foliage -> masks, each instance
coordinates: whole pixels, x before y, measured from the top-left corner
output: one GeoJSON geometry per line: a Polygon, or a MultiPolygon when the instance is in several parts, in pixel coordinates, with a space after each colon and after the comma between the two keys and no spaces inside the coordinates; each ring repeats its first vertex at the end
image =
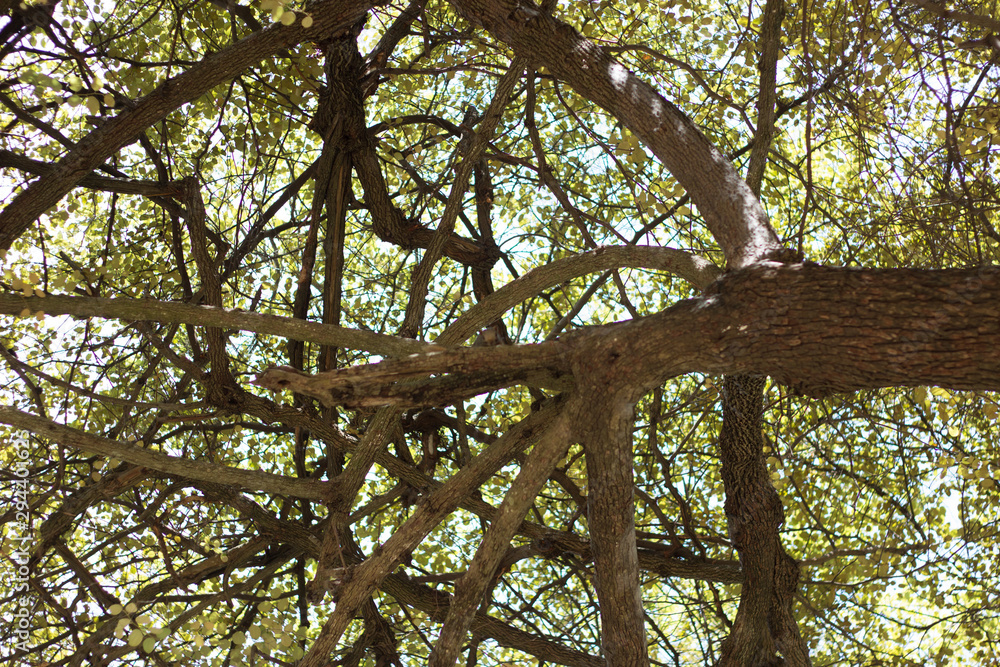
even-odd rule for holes
{"type": "MultiPolygon", "coordinates": [[[[11,211],[30,188],[71,172],[69,157],[107,149],[4,253],[2,346],[3,540],[4,655],[32,664],[289,665],[310,651],[359,564],[441,501],[460,506],[429,523],[400,566],[361,603],[331,654],[335,665],[415,665],[427,662],[454,592],[536,441],[526,438],[456,498],[443,485],[525,424],[559,422],[548,410],[559,388],[501,382],[460,401],[328,406],[302,392],[273,393],[253,382],[269,366],[314,373],[471,344],[476,329],[492,331],[500,343],[537,344],[573,330],[652,315],[701,292],[730,259],[688,192],[627,122],[471,19],[476,2],[351,3],[89,2],[2,3],[8,17],[0,32],[0,186],[11,211]],[[681,271],[672,255],[651,254],[585,270],[559,268],[604,246],[674,248],[707,269],[681,271]],[[112,122],[167,98],[161,113],[125,137],[112,122]],[[527,280],[548,264],[559,269],[545,285],[527,280]],[[488,297],[506,305],[501,320],[484,315],[488,297]],[[477,327],[465,339],[455,323],[469,312],[477,327]],[[377,167],[390,208],[377,210],[377,167]],[[18,635],[18,614],[29,614],[30,635],[18,635]],[[173,457],[137,461],[137,451],[173,457]],[[295,329],[304,319],[327,328],[295,329]]],[[[1000,263],[1000,80],[996,0],[964,0],[950,9],[923,1],[784,0],[777,67],[774,133],[758,195],[782,244],[824,265],[882,268],[981,267],[1000,263]]],[[[811,400],[774,381],[764,390],[764,455],[785,510],[780,542],[801,567],[795,618],[815,664],[986,664],[1000,660],[997,394],[935,387],[883,387],[811,400]]],[[[691,373],[668,379],[636,402],[633,425],[635,522],[649,659],[661,665],[716,662],[739,605],[741,572],[727,524],[719,451],[721,374],[691,373]]],[[[686,114],[742,174],[748,169],[760,110],[764,4],[702,0],[574,1],[518,6],[555,16],[601,47],[686,114]]],[[[572,439],[538,492],[485,591],[461,651],[471,665],[600,664],[601,636],[589,532],[584,444],[572,439]]]]}

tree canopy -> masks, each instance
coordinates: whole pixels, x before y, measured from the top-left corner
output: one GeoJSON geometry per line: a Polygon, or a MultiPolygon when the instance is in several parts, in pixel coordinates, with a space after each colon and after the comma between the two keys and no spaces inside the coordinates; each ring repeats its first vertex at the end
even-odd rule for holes
{"type": "Polygon", "coordinates": [[[28,665],[367,665],[944,665],[1000,662],[1000,441],[1000,24],[996,0],[541,0],[166,1],[0,0],[0,397],[1,655],[28,665]]]}

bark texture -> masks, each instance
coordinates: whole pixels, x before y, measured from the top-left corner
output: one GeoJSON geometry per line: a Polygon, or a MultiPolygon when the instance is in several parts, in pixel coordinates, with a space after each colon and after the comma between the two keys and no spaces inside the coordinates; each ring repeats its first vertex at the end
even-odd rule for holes
{"type": "Polygon", "coordinates": [[[582,342],[588,335],[620,335],[633,341],[628,351],[650,361],[643,369],[649,390],[664,379],[688,372],[765,374],[809,397],[889,386],[939,385],[956,389],[987,390],[1000,387],[1000,357],[994,353],[1000,343],[1000,312],[995,305],[1000,297],[1000,268],[937,270],[901,269],[856,269],[804,264],[763,263],[727,275],[708,289],[705,298],[686,301],[649,318],[579,334],[582,342]],[[623,333],[634,325],[635,334],[623,333]]]}
{"type": "Polygon", "coordinates": [[[1000,312],[995,305],[1000,297],[1000,268],[937,270],[900,269],[876,270],[765,262],[727,275],[709,287],[705,297],[683,301],[656,315],[622,323],[582,329],[542,344],[488,348],[439,348],[431,353],[309,376],[273,368],[258,377],[257,383],[272,389],[288,389],[312,395],[330,404],[415,406],[461,400],[495,388],[522,383],[550,384],[566,390],[584,381],[608,395],[621,391],[632,401],[672,377],[688,373],[767,375],[803,394],[816,397],[879,387],[934,385],[967,390],[1000,389],[1000,312]],[[398,380],[434,375],[411,385],[398,380]]]}

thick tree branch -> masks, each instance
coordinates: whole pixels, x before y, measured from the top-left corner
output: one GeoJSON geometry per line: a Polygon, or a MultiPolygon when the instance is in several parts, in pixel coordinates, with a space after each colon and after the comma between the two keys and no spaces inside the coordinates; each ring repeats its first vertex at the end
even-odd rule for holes
{"type": "Polygon", "coordinates": [[[682,372],[766,374],[802,393],[815,396],[889,386],[939,385],[959,389],[1000,389],[1000,358],[993,352],[1000,343],[1000,314],[995,305],[1000,297],[1000,268],[933,270],[901,269],[871,270],[800,264],[766,263],[726,275],[710,287],[705,298],[680,303],[667,311],[633,323],[638,329],[629,336],[637,345],[621,352],[627,358],[643,358],[648,389],[682,372]]]}
{"type": "Polygon", "coordinates": [[[448,404],[492,390],[520,384],[545,386],[562,389],[569,386],[563,379],[569,374],[569,367],[563,357],[565,350],[557,341],[533,346],[505,346],[481,348],[461,348],[341,369],[310,375],[285,367],[271,368],[260,374],[254,381],[256,385],[276,391],[289,390],[318,399],[327,406],[366,407],[393,405],[404,407],[428,407],[448,404]]]}
{"type": "Polygon", "coordinates": [[[784,519],[781,501],[771,483],[763,452],[763,393],[765,377],[742,375],[728,375],[723,386],[723,420],[719,446],[726,497],[725,508],[730,539],[739,554],[744,576],[738,611],[729,635],[723,643],[719,666],[754,666],[776,664],[778,626],[774,622],[785,610],[771,608],[779,592],[790,603],[797,581],[798,567],[790,561],[791,591],[778,591],[777,586],[778,558],[785,555],[778,540],[778,531],[784,519]]]}
{"type": "Polygon", "coordinates": [[[384,356],[399,356],[442,349],[438,346],[362,330],[352,329],[284,317],[186,303],[116,298],[53,296],[27,297],[10,294],[0,294],[0,314],[19,315],[41,312],[51,315],[68,315],[79,318],[99,317],[135,321],[188,324],[249,331],[344,348],[364,350],[384,356]]]}
{"type": "Polygon", "coordinates": [[[274,390],[289,389],[314,396],[330,404],[418,406],[455,401],[512,384],[552,383],[564,388],[582,380],[567,369],[584,362],[592,369],[601,363],[617,367],[616,384],[642,395],[671,377],[694,372],[713,374],[745,373],[767,375],[808,396],[891,386],[939,385],[956,389],[1000,389],[1000,360],[994,352],[1000,345],[1000,268],[933,270],[903,269],[870,270],[768,262],[728,274],[708,288],[706,297],[684,301],[658,314],[629,322],[577,330],[557,340],[537,345],[450,349],[312,376],[278,368],[262,373],[256,383],[274,390]],[[432,375],[414,386],[407,383],[432,375]]]}
{"type": "Polygon", "coordinates": [[[108,158],[146,129],[186,103],[198,98],[216,85],[232,79],[257,62],[282,50],[306,40],[320,41],[352,25],[370,8],[372,3],[365,0],[321,0],[308,7],[315,23],[309,28],[303,28],[300,20],[291,26],[275,23],[261,31],[255,32],[229,47],[208,56],[197,65],[160,85],[155,91],[106,121],[84,138],[59,161],[51,173],[30,185],[10,201],[0,213],[0,249],[8,249],[30,224],[50,209],[67,193],[108,158]]]}
{"type": "Polygon", "coordinates": [[[499,568],[525,515],[557,464],[569,447],[573,421],[581,409],[580,404],[571,402],[535,445],[522,466],[518,475],[505,496],[467,571],[457,583],[452,603],[429,661],[430,667],[451,667],[456,663],[467,633],[487,589],[495,578],[502,574],[499,568]]]}
{"type": "Polygon", "coordinates": [[[557,77],[567,82],[580,94],[596,103],[618,119],[646,144],[688,192],[704,217],[706,224],[726,255],[728,268],[736,269],[746,266],[762,257],[779,257],[783,249],[756,197],[723,154],[709,142],[689,118],[616,60],[605,50],[583,37],[569,25],[543,12],[534,3],[517,0],[451,0],[460,13],[512,47],[517,54],[546,67],[557,77]]]}
{"type": "MultiPolygon", "coordinates": [[[[723,382],[723,422],[718,441],[726,499],[725,504],[731,542],[737,550],[745,574],[738,611],[729,635],[723,643],[719,667],[774,664],[777,651],[794,667],[804,667],[810,664],[807,647],[798,630],[792,610],[793,597],[798,587],[798,565],[784,552],[778,532],[784,520],[782,503],[770,479],[763,451],[763,392],[766,378],[756,375],[728,375],[723,382]]],[[[763,13],[759,46],[760,83],[757,104],[757,120],[748,167],[747,183],[759,198],[774,131],[778,59],[780,54],[781,27],[784,11],[783,0],[767,0],[763,13]]]]}
{"type": "Polygon", "coordinates": [[[0,422],[33,432],[39,436],[106,457],[114,458],[180,478],[222,483],[237,487],[279,495],[317,500],[323,499],[331,486],[329,482],[296,479],[259,471],[244,470],[207,462],[171,456],[131,444],[94,435],[25,413],[8,406],[0,406],[0,422]]]}
{"type": "Polygon", "coordinates": [[[587,409],[578,413],[579,433],[584,445],[588,480],[588,519],[595,569],[594,582],[600,604],[602,650],[609,667],[639,667],[650,664],[645,633],[645,616],[639,583],[639,564],[636,544],[632,436],[635,397],[623,392],[610,390],[614,372],[595,363],[580,389],[587,409]]]}

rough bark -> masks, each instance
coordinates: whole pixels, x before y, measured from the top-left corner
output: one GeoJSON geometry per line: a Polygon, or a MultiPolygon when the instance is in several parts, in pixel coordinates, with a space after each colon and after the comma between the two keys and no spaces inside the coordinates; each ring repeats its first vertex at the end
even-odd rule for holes
{"type": "Polygon", "coordinates": [[[596,368],[606,363],[605,377],[614,379],[610,388],[627,387],[641,395],[670,378],[689,373],[767,375],[805,395],[816,396],[890,386],[939,385],[955,389],[990,390],[1000,389],[1000,314],[995,305],[1000,297],[1000,268],[937,270],[900,269],[870,270],[768,262],[730,273],[712,285],[703,298],[685,300],[658,314],[627,322],[578,330],[559,339],[535,345],[450,349],[312,376],[274,369],[259,376],[258,383],[273,389],[293,389],[332,404],[416,406],[454,402],[496,388],[531,382],[568,388],[580,380],[571,368],[596,368]],[[432,375],[423,381],[404,385],[397,380],[432,375]]]}
{"type": "MultiPolygon", "coordinates": [[[[660,314],[632,322],[578,331],[560,340],[534,346],[449,351],[315,376],[293,376],[296,390],[330,401],[349,399],[401,405],[457,400],[484,391],[487,376],[506,385],[554,370],[566,375],[564,363],[570,360],[573,392],[591,402],[572,416],[587,447],[593,553],[601,602],[604,649],[610,664],[640,664],[646,659],[634,542],[628,410],[638,396],[673,376],[690,372],[769,375],[804,392],[815,394],[884,386],[935,384],[967,389],[1000,388],[1000,361],[994,351],[1000,343],[1000,269],[933,271],[844,269],[814,265],[765,263],[727,275],[710,288],[706,297],[683,302],[660,314]],[[412,391],[397,382],[422,372],[437,374],[412,391]]],[[[732,538],[746,569],[744,587],[747,596],[726,651],[730,664],[768,664],[777,650],[806,662],[789,610],[797,579],[795,564],[784,554],[776,538],[782,510],[768,479],[760,448],[760,379],[736,377],[727,382],[726,423],[722,447],[732,538]]]]}
{"type": "MultiPolygon", "coordinates": [[[[738,610],[729,635],[723,643],[719,666],[766,665],[779,663],[778,652],[785,656],[789,665],[804,666],[809,664],[808,650],[800,635],[792,610],[793,597],[798,587],[798,565],[783,549],[778,532],[785,518],[782,503],[771,482],[764,457],[763,420],[763,397],[765,378],[758,375],[729,375],[724,379],[722,400],[723,420],[719,441],[721,472],[726,494],[725,508],[730,530],[730,539],[738,554],[744,571],[744,579],[738,610]]],[[[783,0],[768,0],[763,11],[758,49],[760,82],[757,104],[757,120],[747,172],[747,184],[758,198],[774,133],[778,58],[780,54],[781,28],[784,12],[783,0]]]]}
{"type": "MultiPolygon", "coordinates": [[[[941,385],[957,389],[997,389],[1000,358],[994,353],[1000,343],[1000,313],[995,306],[1000,295],[1000,268],[933,270],[905,269],[855,269],[803,264],[764,263],[726,276],[712,286],[704,300],[684,303],[636,323],[645,330],[668,326],[671,333],[655,337],[662,345],[684,330],[687,352],[701,360],[688,362],[709,372],[766,374],[804,394],[813,396],[891,386],[941,385]],[[679,319],[685,309],[694,315],[686,328],[679,319]],[[701,325],[703,316],[714,321],[710,326],[701,325]],[[714,318],[726,310],[732,318],[714,318]]],[[[667,359],[679,359],[671,349],[649,350],[638,335],[641,350],[672,365],[667,359]]]]}
{"type": "Polygon", "coordinates": [[[788,664],[808,663],[791,609],[798,582],[798,565],[784,551],[780,543],[778,531],[784,519],[782,503],[770,480],[763,452],[763,393],[765,378],[761,376],[731,375],[726,378],[723,387],[723,407],[724,421],[720,434],[721,473],[726,491],[725,507],[731,543],[738,552],[744,575],[738,612],[729,635],[723,644],[719,665],[770,665],[785,664],[775,655],[780,649],[786,657],[795,656],[788,664]]]}
{"type": "Polygon", "coordinates": [[[577,391],[587,409],[574,415],[582,426],[580,436],[584,444],[588,478],[588,523],[591,536],[595,574],[594,583],[600,604],[601,634],[602,651],[609,667],[641,666],[649,664],[644,625],[644,612],[639,584],[639,568],[634,519],[632,428],[634,401],[613,391],[608,391],[611,379],[597,374],[587,377],[577,391]]]}

